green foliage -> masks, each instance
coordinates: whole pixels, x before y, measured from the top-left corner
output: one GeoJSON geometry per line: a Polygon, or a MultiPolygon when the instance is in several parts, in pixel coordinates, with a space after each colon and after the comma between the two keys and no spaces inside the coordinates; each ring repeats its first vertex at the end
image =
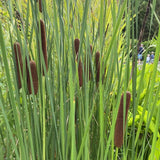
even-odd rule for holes
{"type": "MultiPolygon", "coordinates": [[[[39,12],[39,4],[31,0],[26,1],[20,0],[18,1],[0,1],[0,21],[0,89],[0,158],[9,159],[34,159],[73,159],[147,159],[154,156],[159,156],[158,150],[159,142],[159,118],[158,118],[160,99],[160,76],[159,66],[157,66],[160,49],[160,34],[153,40],[144,42],[145,47],[144,58],[150,51],[154,50],[155,54],[155,59],[154,64],[146,64],[145,61],[141,67],[135,62],[134,74],[130,77],[133,65],[131,64],[130,53],[135,54],[136,50],[137,40],[131,39],[130,30],[134,25],[133,20],[136,19],[135,14],[130,9],[133,2],[126,0],[118,2],[118,1],[87,0],[67,1],[42,0],[42,13],[39,12]],[[24,64],[28,63],[29,57],[36,62],[39,82],[37,95],[33,94],[29,95],[27,89],[26,65],[23,65],[23,76],[21,76],[22,88],[18,90],[17,81],[17,74],[13,46],[16,41],[20,43],[22,54],[22,60],[24,64]],[[124,138],[123,146],[119,149],[114,146],[114,131],[121,95],[127,91],[130,91],[132,96],[124,138]],[[41,43],[41,35],[39,25],[39,19],[43,19],[45,23],[47,44],[48,60],[48,72],[46,72],[41,43]],[[96,51],[100,51],[100,82],[96,85],[96,76],[95,55],[96,51]],[[83,84],[81,88],[79,85],[78,66],[80,60],[82,61],[83,73],[83,84]],[[77,58],[74,49],[74,38],[80,38],[80,46],[77,58]],[[93,50],[92,54],[88,51],[92,43],[93,50]],[[91,78],[88,76],[91,69],[91,78]],[[40,71],[44,68],[44,74],[40,71]]],[[[142,6],[134,6],[137,9],[142,6]]]]}
{"type": "MultiPolygon", "coordinates": [[[[159,159],[160,157],[160,148],[159,150],[160,146],[160,138],[158,138],[158,140],[156,142],[156,147],[154,157],[154,159],[159,159]]],[[[149,159],[150,160],[152,159],[150,158],[151,156],[150,154],[149,159]]]]}

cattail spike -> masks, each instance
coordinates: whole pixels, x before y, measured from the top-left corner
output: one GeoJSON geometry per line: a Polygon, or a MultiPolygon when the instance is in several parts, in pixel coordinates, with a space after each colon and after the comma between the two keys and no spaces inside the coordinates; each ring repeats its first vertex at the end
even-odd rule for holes
{"type": "MultiPolygon", "coordinates": [[[[45,26],[44,21],[42,20],[40,20],[41,34],[41,35],[42,49],[45,63],[46,67],[46,71],[48,71],[48,62],[47,49],[46,37],[45,26]]],[[[43,71],[43,76],[44,74],[44,69],[43,71]]]]}
{"type": "Polygon", "coordinates": [[[42,14],[42,2],[43,1],[39,0],[39,10],[42,14]]]}
{"type": "Polygon", "coordinates": [[[79,61],[78,68],[79,82],[79,83],[80,88],[83,84],[83,72],[82,63],[80,59],[79,61]]]}
{"type": "Polygon", "coordinates": [[[120,104],[117,117],[115,128],[114,141],[115,146],[119,148],[120,147],[123,145],[123,138],[124,134],[123,129],[125,130],[127,118],[129,108],[131,96],[131,93],[127,91],[126,94],[126,108],[125,121],[125,125],[123,128],[123,104],[124,98],[123,100],[124,94],[122,94],[120,102],[120,104]]]}
{"type": "MultiPolygon", "coordinates": [[[[36,63],[35,62],[31,60],[30,63],[30,67],[32,79],[33,82],[34,94],[37,94],[38,90],[38,76],[36,67],[36,63]]],[[[31,79],[29,75],[29,69],[27,69],[27,82],[28,90],[29,94],[32,94],[32,86],[31,88],[32,84],[31,86],[32,82],[31,84],[31,79]]]]}
{"type": "Polygon", "coordinates": [[[98,86],[100,75],[100,54],[97,50],[95,57],[96,69],[96,80],[97,86],[98,86]]]}
{"type": "Polygon", "coordinates": [[[18,42],[15,42],[14,45],[15,58],[16,62],[17,73],[18,79],[18,88],[20,89],[22,87],[21,82],[20,73],[21,73],[23,77],[23,66],[22,57],[20,45],[18,42]]]}
{"type": "Polygon", "coordinates": [[[77,37],[74,41],[74,46],[76,55],[78,55],[78,53],[80,41],[77,37]]]}

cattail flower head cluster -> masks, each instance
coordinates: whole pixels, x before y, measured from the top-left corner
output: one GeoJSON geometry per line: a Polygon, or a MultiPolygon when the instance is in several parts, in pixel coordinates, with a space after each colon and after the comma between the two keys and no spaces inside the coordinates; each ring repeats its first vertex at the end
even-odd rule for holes
{"type": "MultiPolygon", "coordinates": [[[[18,79],[18,88],[20,89],[22,86],[20,77],[20,73],[22,73],[22,78],[24,74],[23,73],[23,66],[22,57],[20,45],[18,42],[15,42],[14,45],[15,58],[16,62],[17,73],[18,79]]],[[[33,83],[34,93],[37,94],[38,90],[38,76],[35,62],[31,60],[30,61],[30,57],[29,56],[31,73],[33,83]]],[[[27,64],[27,58],[25,64],[27,65],[25,65],[27,73],[27,85],[29,94],[32,94],[31,84],[31,80],[29,74],[29,70],[27,64]]]]}
{"type": "Polygon", "coordinates": [[[119,148],[120,147],[123,145],[123,141],[124,133],[123,131],[125,130],[127,118],[129,108],[131,96],[131,93],[127,91],[126,94],[126,109],[125,118],[123,112],[123,108],[124,94],[122,94],[120,102],[120,104],[117,117],[115,128],[114,138],[114,142],[115,146],[119,148]],[[123,126],[123,116],[125,120],[125,126],[123,126]]]}
{"type": "MultiPolygon", "coordinates": [[[[45,63],[46,69],[47,72],[48,70],[48,60],[47,49],[46,34],[45,29],[45,25],[43,20],[40,20],[41,34],[41,41],[42,45],[41,43],[42,47],[42,50],[45,63]]],[[[44,74],[44,69],[43,71],[43,76],[44,74]]]]}
{"type": "MultiPolygon", "coordinates": [[[[97,51],[95,55],[96,75],[96,81],[97,87],[99,82],[100,76],[100,53],[97,51]]],[[[81,59],[79,59],[78,70],[79,80],[79,84],[81,87],[83,83],[83,67],[81,59]]],[[[76,56],[76,60],[77,60],[79,49],[80,41],[77,37],[74,41],[74,48],[76,56]]],[[[89,81],[91,78],[91,61],[89,61],[89,81]]],[[[93,50],[92,45],[90,45],[89,49],[88,54],[91,54],[92,56],[93,50]]],[[[85,67],[84,67],[85,70],[87,68],[85,67]]],[[[86,64],[83,65],[86,66],[86,64]]],[[[85,61],[86,63],[86,60],[85,61]]]]}

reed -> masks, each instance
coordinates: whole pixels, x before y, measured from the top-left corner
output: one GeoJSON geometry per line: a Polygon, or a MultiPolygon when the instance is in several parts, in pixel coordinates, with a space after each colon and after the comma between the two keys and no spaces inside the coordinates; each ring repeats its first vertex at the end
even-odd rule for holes
{"type": "Polygon", "coordinates": [[[124,115],[123,117],[124,113],[123,107],[124,101],[124,94],[122,94],[120,102],[120,104],[117,117],[115,128],[114,137],[114,142],[115,146],[119,148],[123,145],[123,141],[124,133],[126,125],[127,117],[130,103],[131,95],[131,93],[127,91],[126,94],[126,107],[125,112],[126,110],[125,117],[125,126],[123,125],[124,123],[123,124],[124,115]]]}
{"type": "MultiPolygon", "coordinates": [[[[141,72],[137,70],[138,76],[135,72],[130,82],[129,77],[132,68],[129,53],[136,53],[135,47],[136,45],[134,34],[131,38],[131,27],[135,32],[134,25],[138,24],[136,20],[140,1],[128,1],[130,0],[119,1],[120,6],[114,1],[93,1],[89,0],[65,1],[61,0],[53,1],[43,1],[37,0],[36,4],[32,1],[26,1],[21,5],[16,5],[16,7],[24,7],[18,9],[24,20],[25,26],[21,32],[15,27],[15,18],[13,14],[12,1],[5,2],[3,9],[7,8],[6,14],[9,16],[6,26],[4,21],[0,19],[0,109],[0,159],[14,159],[18,160],[39,159],[56,159],[60,160],[65,159],[77,160],[98,159],[123,159],[148,159],[151,152],[152,154],[151,159],[155,159],[154,155],[158,148],[156,144],[159,133],[159,117],[160,109],[157,107],[159,98],[160,85],[158,79],[159,73],[157,69],[158,58],[160,51],[160,45],[156,46],[155,59],[151,72],[146,71],[147,66],[144,62],[141,72]],[[128,106],[126,90],[132,92],[132,102],[129,110],[126,106],[128,106]],[[15,64],[16,72],[13,66],[13,60],[11,56],[11,52],[15,53],[15,64]],[[27,66],[25,66],[25,55],[29,52],[32,58],[27,58],[27,66]],[[22,51],[22,46],[16,44],[11,48],[16,38],[19,43],[24,45],[22,51]],[[137,110],[141,104],[143,110],[141,115],[137,110]],[[22,88],[20,91],[16,84],[16,78],[22,88]],[[25,89],[32,95],[30,96],[26,95],[25,89]],[[127,113],[129,113],[130,118],[127,122],[127,113]],[[138,139],[142,132],[141,143],[138,139]],[[48,75],[42,76],[48,69],[48,75]],[[40,4],[41,6],[43,15],[39,10],[40,4]],[[93,49],[88,43],[92,41],[93,49]],[[154,133],[149,128],[155,128],[154,133]],[[136,122],[137,114],[140,118],[136,122]],[[21,82],[26,76],[26,81],[21,82]],[[34,23],[38,23],[39,29],[34,23]],[[26,11],[24,15],[21,11],[26,11]],[[77,65],[75,70],[75,60],[77,65]],[[145,97],[141,98],[142,93],[145,97]],[[123,145],[123,148],[117,148],[123,145]],[[90,81],[87,80],[92,76],[90,81]],[[136,3],[136,11],[134,9],[136,3]],[[123,115],[119,118],[119,114],[123,115]]],[[[157,44],[160,42],[160,32],[154,42],[157,44]]]]}

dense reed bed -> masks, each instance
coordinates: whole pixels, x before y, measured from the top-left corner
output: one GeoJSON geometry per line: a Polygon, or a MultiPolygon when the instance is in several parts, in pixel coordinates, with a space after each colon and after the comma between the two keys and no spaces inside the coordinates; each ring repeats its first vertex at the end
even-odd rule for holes
{"type": "MultiPolygon", "coordinates": [[[[160,132],[160,106],[159,108],[160,73],[157,69],[160,50],[160,31],[154,40],[156,47],[154,63],[150,65],[145,62],[141,66],[137,66],[137,55],[138,31],[138,13],[139,1],[124,0],[114,1],[87,0],[65,1],[61,0],[15,1],[11,0],[3,4],[6,10],[7,22],[0,18],[0,120],[0,159],[33,160],[49,160],[53,159],[62,160],[85,160],[92,159],[103,160],[136,159],[151,160],[160,158],[159,152],[160,132]],[[22,21],[20,30],[16,22],[15,9],[18,13],[22,21]]],[[[144,57],[148,54],[150,46],[146,46],[144,57]]],[[[152,16],[156,14],[153,7],[150,12],[152,16]]],[[[153,6],[157,3],[154,0],[153,6]]]]}

